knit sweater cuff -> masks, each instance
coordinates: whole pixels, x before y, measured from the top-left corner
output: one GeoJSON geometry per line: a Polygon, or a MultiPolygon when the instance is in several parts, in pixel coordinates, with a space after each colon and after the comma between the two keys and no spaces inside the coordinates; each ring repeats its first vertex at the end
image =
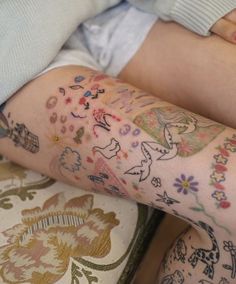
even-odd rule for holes
{"type": "Polygon", "coordinates": [[[236,0],[197,0],[199,1],[193,0],[177,0],[172,8],[170,12],[171,14],[171,19],[175,21],[196,33],[205,36],[210,35],[210,30],[213,25],[221,18],[236,8],[236,0]]]}

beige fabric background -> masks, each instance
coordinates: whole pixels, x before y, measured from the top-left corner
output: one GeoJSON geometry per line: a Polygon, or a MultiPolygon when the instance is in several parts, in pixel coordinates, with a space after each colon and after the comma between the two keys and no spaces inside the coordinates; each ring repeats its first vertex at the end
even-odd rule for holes
{"type": "Polygon", "coordinates": [[[2,158],[0,164],[0,283],[21,283],[44,284],[56,283],[89,284],[97,283],[101,284],[130,283],[157,226],[164,215],[158,211],[149,208],[123,199],[86,192],[53,180],[40,174],[25,169],[2,158]]]}

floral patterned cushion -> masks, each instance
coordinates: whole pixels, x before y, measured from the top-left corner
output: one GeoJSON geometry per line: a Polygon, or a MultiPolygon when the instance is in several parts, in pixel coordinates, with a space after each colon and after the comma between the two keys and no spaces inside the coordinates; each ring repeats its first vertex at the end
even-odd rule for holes
{"type": "Polygon", "coordinates": [[[22,283],[43,284],[58,283],[62,284],[125,283],[130,283],[135,271],[156,228],[162,219],[163,214],[156,210],[122,199],[86,192],[53,180],[47,177],[21,167],[1,158],[0,167],[0,283],[22,283]]]}

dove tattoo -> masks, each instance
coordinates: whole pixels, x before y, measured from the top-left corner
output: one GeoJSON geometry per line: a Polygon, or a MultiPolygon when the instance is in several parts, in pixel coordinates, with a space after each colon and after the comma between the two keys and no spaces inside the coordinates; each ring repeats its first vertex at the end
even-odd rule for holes
{"type": "Polygon", "coordinates": [[[141,143],[141,150],[145,158],[141,162],[141,166],[135,166],[129,170],[125,172],[125,174],[140,175],[139,182],[146,180],[150,174],[151,166],[153,161],[164,160],[168,160],[172,159],[177,156],[178,152],[178,145],[181,138],[179,133],[175,130],[184,129],[181,133],[191,133],[196,129],[196,125],[197,121],[192,118],[190,122],[184,123],[167,123],[164,128],[164,132],[163,133],[166,141],[166,145],[163,145],[154,141],[149,142],[147,141],[141,143]]]}
{"type": "Polygon", "coordinates": [[[126,174],[135,175],[139,175],[139,182],[146,180],[149,175],[150,175],[150,171],[152,163],[152,159],[151,155],[147,149],[145,143],[142,143],[141,146],[141,150],[145,158],[141,161],[141,165],[139,166],[135,166],[124,173],[126,174]]]}

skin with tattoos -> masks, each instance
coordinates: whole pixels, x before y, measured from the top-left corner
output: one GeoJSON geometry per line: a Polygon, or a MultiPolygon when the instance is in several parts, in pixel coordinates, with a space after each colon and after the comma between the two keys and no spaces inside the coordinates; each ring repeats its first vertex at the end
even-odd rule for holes
{"type": "Polygon", "coordinates": [[[234,215],[236,198],[234,192],[235,177],[234,166],[236,159],[236,131],[158,99],[128,84],[87,68],[69,66],[52,70],[31,82],[17,93],[6,105],[0,116],[0,152],[16,162],[63,181],[88,190],[132,199],[161,209],[188,221],[193,226],[179,238],[167,254],[159,273],[159,283],[223,283],[233,283],[236,273],[236,244],[234,215]]]}

